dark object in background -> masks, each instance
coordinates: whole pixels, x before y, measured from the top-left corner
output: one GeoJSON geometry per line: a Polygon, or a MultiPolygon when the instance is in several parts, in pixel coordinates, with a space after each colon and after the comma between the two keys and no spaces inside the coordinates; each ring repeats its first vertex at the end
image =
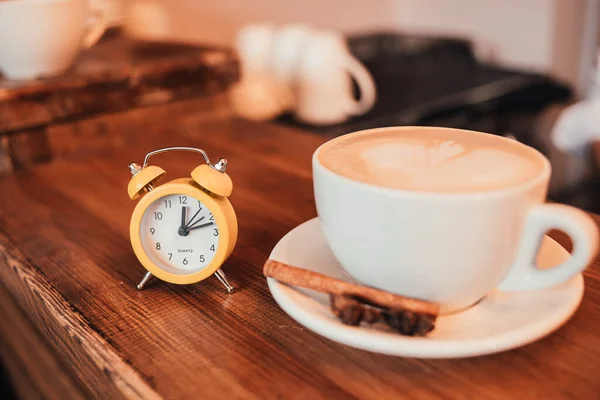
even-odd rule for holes
{"type": "MultiPolygon", "coordinates": [[[[519,122],[522,114],[535,114],[551,104],[568,100],[571,96],[571,90],[566,86],[543,75],[506,69],[480,63],[475,57],[470,42],[462,40],[412,36],[395,33],[377,33],[368,35],[351,37],[348,41],[351,50],[372,73],[378,92],[378,99],[373,109],[365,115],[354,117],[339,125],[318,127],[304,125],[293,120],[291,116],[282,117],[281,122],[301,126],[312,131],[335,135],[339,135],[362,129],[400,125],[432,125],[481,130],[502,135],[509,132],[516,136],[527,128],[511,126],[511,114],[519,114],[519,122]]],[[[536,142],[529,133],[523,132],[518,139],[524,142],[536,142]]]]}

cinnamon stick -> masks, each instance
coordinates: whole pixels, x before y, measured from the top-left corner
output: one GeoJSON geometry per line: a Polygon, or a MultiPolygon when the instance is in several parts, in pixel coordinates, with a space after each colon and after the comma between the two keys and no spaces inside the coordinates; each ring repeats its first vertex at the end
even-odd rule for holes
{"type": "Polygon", "coordinates": [[[281,263],[273,260],[267,260],[264,266],[263,272],[266,277],[270,277],[284,283],[327,293],[334,295],[349,296],[375,306],[386,309],[397,310],[410,311],[417,314],[423,314],[432,316],[434,320],[439,312],[439,307],[437,304],[417,299],[409,298],[369,287],[347,282],[322,274],[281,263]]]}

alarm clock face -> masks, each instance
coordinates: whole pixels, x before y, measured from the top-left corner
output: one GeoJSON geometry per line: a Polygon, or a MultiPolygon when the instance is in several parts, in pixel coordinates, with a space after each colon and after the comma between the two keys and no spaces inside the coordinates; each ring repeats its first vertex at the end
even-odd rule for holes
{"type": "Polygon", "coordinates": [[[180,274],[189,274],[200,270],[209,265],[217,251],[219,243],[219,231],[212,213],[201,201],[188,195],[175,194],[165,196],[156,200],[145,210],[140,227],[140,236],[143,248],[150,259],[160,268],[171,273],[180,274]]]}

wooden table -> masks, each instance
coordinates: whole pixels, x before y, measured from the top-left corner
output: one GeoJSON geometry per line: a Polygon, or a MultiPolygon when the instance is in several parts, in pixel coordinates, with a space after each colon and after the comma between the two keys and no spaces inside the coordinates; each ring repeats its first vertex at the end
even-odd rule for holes
{"type": "MultiPolygon", "coordinates": [[[[373,354],[340,345],[308,331],[288,317],[275,303],[261,274],[261,266],[278,240],[295,226],[315,216],[309,156],[326,138],[274,125],[247,123],[219,113],[204,114],[188,109],[149,126],[140,121],[137,129],[129,130],[124,144],[75,158],[60,160],[0,178],[0,343],[2,355],[23,396],[54,398],[242,398],[257,399],[286,398],[305,399],[360,398],[551,399],[556,398],[597,399],[600,393],[600,264],[598,260],[586,273],[586,290],[583,303],[573,318],[557,332],[533,344],[501,354],[462,360],[417,360],[373,354]],[[191,286],[177,286],[155,281],[142,293],[134,288],[145,272],[133,254],[128,237],[129,216],[135,204],[125,193],[130,176],[127,166],[130,161],[140,161],[148,150],[171,145],[202,146],[211,156],[226,156],[235,188],[231,200],[238,214],[240,233],[238,245],[223,269],[238,290],[229,296],[214,278],[191,286]]],[[[168,177],[187,176],[199,160],[192,154],[158,156],[154,161],[168,171],[168,177]]]]}

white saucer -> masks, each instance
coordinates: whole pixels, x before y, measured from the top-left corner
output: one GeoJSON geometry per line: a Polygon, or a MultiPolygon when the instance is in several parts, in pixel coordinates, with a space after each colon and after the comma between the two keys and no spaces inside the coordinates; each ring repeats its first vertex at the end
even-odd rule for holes
{"type": "MultiPolygon", "coordinates": [[[[424,337],[410,337],[399,335],[383,324],[365,325],[353,327],[343,324],[330,312],[328,295],[309,290],[284,285],[271,278],[267,279],[271,293],[282,309],[298,322],[313,331],[332,340],[354,347],[374,352],[401,356],[427,358],[448,358],[474,356],[500,352],[530,343],[554,331],[569,319],[579,306],[584,292],[583,277],[579,274],[566,283],[546,290],[516,293],[493,292],[475,306],[457,314],[439,317],[434,331],[424,337]]],[[[270,258],[281,262],[322,273],[342,279],[353,281],[341,268],[326,244],[319,221],[315,218],[295,228],[279,241],[272,252],[270,258]]],[[[538,265],[543,268],[556,265],[569,257],[569,253],[551,238],[545,237],[538,259],[538,265]]]]}

